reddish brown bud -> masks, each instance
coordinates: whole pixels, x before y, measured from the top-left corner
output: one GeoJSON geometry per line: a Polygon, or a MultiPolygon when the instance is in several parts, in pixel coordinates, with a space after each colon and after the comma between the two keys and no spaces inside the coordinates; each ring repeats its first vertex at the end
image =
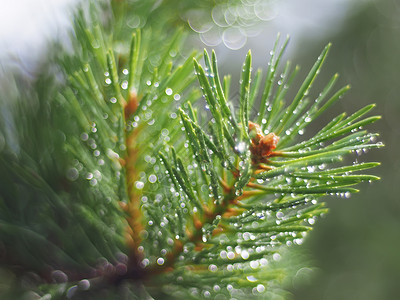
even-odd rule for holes
{"type": "Polygon", "coordinates": [[[259,162],[271,155],[272,152],[276,147],[279,140],[279,137],[273,133],[271,133],[264,135],[261,128],[258,124],[249,121],[249,132],[251,139],[252,137],[250,151],[252,152],[254,161],[259,162]]]}
{"type": "Polygon", "coordinates": [[[273,133],[270,133],[263,137],[262,137],[259,143],[259,147],[261,151],[261,156],[269,156],[271,153],[276,147],[279,140],[279,137],[277,136],[273,133]]]}

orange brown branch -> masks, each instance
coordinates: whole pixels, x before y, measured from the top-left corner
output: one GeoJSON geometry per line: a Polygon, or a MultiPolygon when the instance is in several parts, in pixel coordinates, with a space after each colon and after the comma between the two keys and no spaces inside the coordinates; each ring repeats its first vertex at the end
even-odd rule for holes
{"type": "Polygon", "coordinates": [[[132,114],[134,114],[137,109],[139,104],[139,100],[137,95],[135,91],[130,91],[128,101],[124,107],[125,120],[128,120],[132,114]]]}
{"type": "Polygon", "coordinates": [[[137,151],[136,138],[139,131],[140,130],[136,130],[129,134],[126,139],[127,153],[125,160],[126,174],[127,186],[129,201],[125,209],[127,212],[127,221],[130,227],[128,231],[130,237],[128,240],[132,250],[135,255],[138,255],[137,248],[141,242],[140,232],[144,229],[142,223],[142,213],[140,209],[140,196],[134,188],[135,181],[139,180],[138,179],[138,173],[136,169],[137,159],[137,151]]]}

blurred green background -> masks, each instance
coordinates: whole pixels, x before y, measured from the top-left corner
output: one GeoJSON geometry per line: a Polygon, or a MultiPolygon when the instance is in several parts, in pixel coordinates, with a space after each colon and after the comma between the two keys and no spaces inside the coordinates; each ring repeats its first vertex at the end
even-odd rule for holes
{"type": "MultiPolygon", "coordinates": [[[[314,61],[325,44],[332,42],[333,46],[323,72],[314,86],[314,91],[321,90],[332,74],[337,72],[341,75],[340,86],[351,83],[352,89],[333,111],[332,115],[343,111],[352,112],[370,103],[377,103],[375,113],[383,116],[381,121],[369,127],[373,131],[379,132],[386,147],[360,156],[357,160],[380,161],[382,165],[371,172],[382,177],[381,181],[361,186],[361,192],[353,195],[350,199],[333,198],[327,199],[327,205],[330,209],[330,213],[318,222],[314,230],[307,238],[302,247],[304,251],[309,253],[310,260],[315,269],[311,275],[303,268],[302,273],[308,273],[307,280],[293,280],[289,285],[295,300],[310,299],[326,300],[335,299],[400,299],[400,160],[398,147],[400,146],[400,0],[394,0],[324,0],[281,0],[279,15],[274,20],[263,25],[262,33],[256,37],[248,39],[248,43],[241,49],[237,51],[228,50],[223,46],[216,47],[222,65],[222,72],[239,73],[241,63],[248,48],[253,48],[255,67],[264,67],[277,32],[290,33],[293,39],[286,57],[301,65],[303,75],[314,61]]],[[[316,126],[326,123],[326,119],[316,126]]]]}

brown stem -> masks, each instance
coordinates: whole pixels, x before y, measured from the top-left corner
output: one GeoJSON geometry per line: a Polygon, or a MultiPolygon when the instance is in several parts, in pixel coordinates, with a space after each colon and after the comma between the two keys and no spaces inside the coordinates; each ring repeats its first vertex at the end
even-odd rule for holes
{"type": "Polygon", "coordinates": [[[137,171],[135,167],[137,163],[137,154],[136,141],[137,131],[135,131],[128,136],[126,141],[127,145],[127,156],[125,160],[126,162],[126,174],[127,186],[129,201],[127,208],[128,217],[127,220],[130,228],[129,228],[131,240],[131,247],[136,253],[136,248],[140,245],[141,241],[139,234],[143,229],[142,220],[142,214],[140,208],[140,196],[134,188],[135,181],[137,181],[138,177],[137,171]]]}
{"type": "MultiPolygon", "coordinates": [[[[127,233],[127,242],[130,249],[131,249],[130,262],[136,265],[142,260],[142,254],[138,249],[141,243],[141,239],[140,234],[144,228],[142,222],[142,213],[140,207],[140,195],[134,187],[135,183],[139,178],[137,167],[138,152],[137,137],[140,132],[142,132],[142,129],[138,128],[129,133],[126,128],[125,130],[126,155],[125,160],[126,179],[127,191],[129,199],[128,203],[125,207],[125,211],[127,212],[127,220],[128,224],[127,233]]],[[[129,95],[128,103],[125,105],[123,115],[124,119],[124,123],[126,126],[126,121],[137,109],[139,101],[135,91],[131,91],[129,95]]]]}

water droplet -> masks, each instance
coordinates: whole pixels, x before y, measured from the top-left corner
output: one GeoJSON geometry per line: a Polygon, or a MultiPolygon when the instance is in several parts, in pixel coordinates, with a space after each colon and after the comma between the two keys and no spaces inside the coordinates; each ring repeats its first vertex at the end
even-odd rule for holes
{"type": "Polygon", "coordinates": [[[111,103],[115,104],[117,101],[118,100],[114,97],[113,96],[110,100],[111,103]]]}
{"type": "Polygon", "coordinates": [[[168,94],[168,96],[172,95],[173,91],[171,88],[166,88],[165,92],[167,96],[168,94]]]}
{"type": "Polygon", "coordinates": [[[105,81],[105,83],[109,85],[110,83],[111,85],[111,81],[112,82],[110,78],[106,78],[105,81]]]}
{"type": "Polygon", "coordinates": [[[164,258],[161,257],[157,259],[157,264],[159,265],[163,265],[164,263],[164,258]]]}
{"type": "Polygon", "coordinates": [[[74,181],[78,179],[79,175],[79,171],[75,168],[71,168],[67,170],[66,175],[67,179],[71,181],[74,181]]]}
{"type": "Polygon", "coordinates": [[[257,290],[259,293],[263,293],[265,290],[265,286],[261,284],[258,284],[257,286],[257,290]]]}
{"type": "Polygon", "coordinates": [[[299,238],[296,239],[295,238],[293,242],[298,245],[301,245],[303,243],[303,239],[299,238]]]}
{"type": "Polygon", "coordinates": [[[209,291],[204,291],[203,293],[204,297],[208,298],[209,296],[210,298],[211,294],[209,291]]]}
{"type": "Polygon", "coordinates": [[[261,266],[265,266],[268,265],[268,260],[265,258],[261,258],[259,262],[261,266]]]}
{"type": "Polygon", "coordinates": [[[161,134],[164,136],[167,136],[169,134],[169,130],[165,128],[161,130],[161,134]]]}
{"type": "Polygon", "coordinates": [[[87,141],[89,137],[87,133],[82,133],[81,136],[82,141],[87,141]]]}
{"type": "Polygon", "coordinates": [[[145,184],[141,181],[136,181],[135,184],[136,189],[143,189],[144,185],[145,184]]]}
{"type": "Polygon", "coordinates": [[[281,259],[281,255],[279,253],[275,253],[273,254],[273,258],[275,261],[279,261],[281,259]]]}
{"type": "Polygon", "coordinates": [[[157,180],[157,176],[153,174],[152,174],[148,177],[148,181],[151,183],[155,183],[157,180]]]}
{"type": "Polygon", "coordinates": [[[219,269],[218,268],[216,265],[212,264],[210,265],[209,265],[208,269],[210,270],[208,271],[215,272],[219,269]]]}
{"type": "Polygon", "coordinates": [[[257,269],[259,266],[259,262],[255,260],[250,262],[250,267],[253,269],[257,269]]]}
{"type": "Polygon", "coordinates": [[[313,173],[315,170],[315,166],[307,166],[307,169],[308,173],[313,173]]]}
{"type": "Polygon", "coordinates": [[[240,254],[241,256],[244,260],[247,260],[249,257],[250,256],[248,251],[247,250],[243,250],[243,252],[242,250],[240,254]]]}
{"type": "Polygon", "coordinates": [[[129,71],[127,69],[123,69],[122,73],[125,75],[128,75],[129,73],[129,71]]]}
{"type": "Polygon", "coordinates": [[[71,286],[67,291],[66,296],[69,299],[71,299],[75,294],[78,288],[78,286],[76,285],[71,286]]]}
{"type": "Polygon", "coordinates": [[[148,266],[150,262],[149,259],[146,258],[142,260],[141,265],[143,268],[147,267],[148,266]]]}
{"type": "Polygon", "coordinates": [[[235,191],[235,195],[238,196],[242,195],[243,193],[243,189],[239,189],[235,191]]]}
{"type": "Polygon", "coordinates": [[[121,88],[125,90],[128,88],[128,81],[126,80],[121,83],[121,88]]]}
{"type": "Polygon", "coordinates": [[[239,153],[243,153],[246,149],[246,144],[245,142],[241,142],[237,144],[235,148],[239,153]]]}
{"type": "Polygon", "coordinates": [[[79,289],[84,290],[88,290],[90,287],[90,281],[86,279],[82,279],[84,280],[79,281],[78,286],[79,289]]]}
{"type": "Polygon", "coordinates": [[[231,260],[235,258],[235,253],[231,251],[230,250],[227,254],[227,258],[231,260]]]}
{"type": "Polygon", "coordinates": [[[99,170],[95,170],[93,173],[95,178],[99,179],[100,181],[102,179],[102,175],[100,171],[99,170]]]}

